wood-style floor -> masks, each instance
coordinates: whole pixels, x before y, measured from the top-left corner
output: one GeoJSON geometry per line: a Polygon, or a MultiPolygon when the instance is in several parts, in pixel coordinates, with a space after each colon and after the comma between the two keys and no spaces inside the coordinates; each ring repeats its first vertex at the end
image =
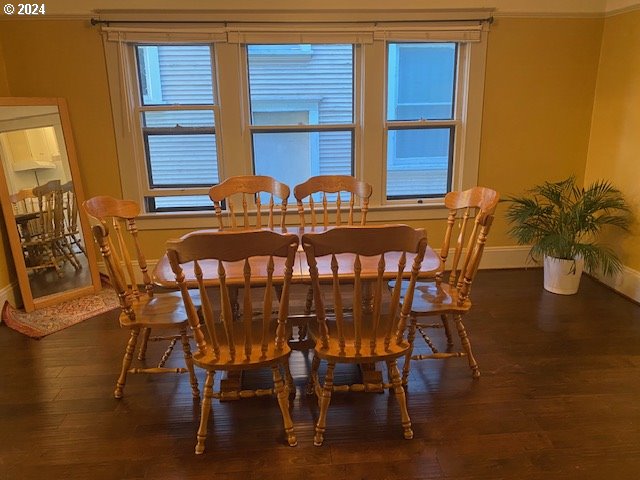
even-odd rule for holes
{"type": "MultiPolygon", "coordinates": [[[[193,455],[200,406],[193,403],[187,376],[130,376],[122,401],[111,396],[128,332],[118,329],[115,313],[106,314],[35,342],[2,325],[0,336],[0,479],[305,479],[323,478],[332,479],[640,479],[640,307],[585,277],[579,295],[566,297],[544,292],[540,269],[480,272],[473,293],[475,305],[466,322],[483,377],[473,381],[465,359],[428,360],[413,364],[407,400],[415,434],[413,441],[403,440],[398,406],[393,395],[363,393],[335,394],[331,403],[324,446],[317,448],[312,443],[313,423],[318,410],[312,399],[301,394],[310,360],[297,351],[291,358],[298,393],[291,410],[299,442],[296,448],[287,447],[276,399],[265,397],[221,404],[215,400],[205,455],[193,455]]],[[[267,381],[267,376],[246,381],[267,381]]],[[[343,378],[355,372],[342,371],[343,378]]]]}

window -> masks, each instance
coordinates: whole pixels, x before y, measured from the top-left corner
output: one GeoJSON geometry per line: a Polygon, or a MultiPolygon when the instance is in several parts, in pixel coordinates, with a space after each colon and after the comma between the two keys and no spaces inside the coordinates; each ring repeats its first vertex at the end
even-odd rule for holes
{"type": "Polygon", "coordinates": [[[292,187],[317,174],[350,174],[373,185],[369,219],[383,221],[403,221],[442,216],[442,198],[449,190],[468,188],[477,183],[486,39],[486,24],[481,21],[439,22],[314,23],[301,21],[294,24],[240,22],[223,24],[138,26],[111,24],[103,28],[110,88],[112,94],[123,194],[144,204],[146,216],[156,222],[171,215],[167,228],[207,226],[197,218],[210,218],[211,203],[207,194],[209,187],[232,175],[255,174],[272,176],[292,187]]]}
{"type": "Polygon", "coordinates": [[[387,110],[387,167],[386,198],[391,199],[441,197],[451,190],[453,159],[456,130],[455,93],[457,43],[388,43],[387,110]]]}
{"type": "Polygon", "coordinates": [[[325,174],[353,174],[354,104],[353,100],[354,68],[354,46],[349,44],[314,44],[310,45],[247,45],[247,56],[252,140],[253,166],[256,174],[272,176],[291,186],[301,183],[311,176],[325,174]]]}
{"type": "Polygon", "coordinates": [[[147,211],[152,212],[212,209],[212,205],[207,195],[196,195],[207,191],[210,186],[218,182],[218,159],[215,122],[216,113],[213,84],[212,52],[210,45],[135,45],[139,85],[139,104],[137,108],[144,148],[146,177],[144,184],[144,201],[147,211]]]}

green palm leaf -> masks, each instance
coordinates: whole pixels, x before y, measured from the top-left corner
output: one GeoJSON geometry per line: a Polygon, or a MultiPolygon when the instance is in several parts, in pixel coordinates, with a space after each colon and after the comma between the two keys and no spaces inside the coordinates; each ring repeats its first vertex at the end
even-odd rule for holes
{"type": "Polygon", "coordinates": [[[535,259],[540,259],[543,255],[564,259],[584,258],[586,268],[593,271],[599,268],[606,274],[618,273],[622,267],[622,263],[612,249],[594,241],[604,228],[612,227],[628,230],[630,223],[630,209],[621,192],[606,181],[600,180],[594,182],[586,188],[577,186],[575,176],[557,182],[545,182],[528,190],[524,196],[513,196],[503,200],[510,203],[506,216],[511,226],[509,232],[519,244],[532,245],[530,256],[535,259]]]}

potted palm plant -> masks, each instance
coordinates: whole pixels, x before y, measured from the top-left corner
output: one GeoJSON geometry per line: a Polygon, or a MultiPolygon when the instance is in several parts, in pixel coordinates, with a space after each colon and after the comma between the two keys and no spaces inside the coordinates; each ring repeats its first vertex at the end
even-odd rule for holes
{"type": "Polygon", "coordinates": [[[544,288],[551,292],[561,294],[573,294],[577,292],[583,268],[593,271],[601,270],[605,275],[617,273],[622,269],[622,262],[611,248],[597,242],[598,235],[604,227],[609,226],[627,230],[630,222],[630,210],[621,192],[606,181],[600,180],[593,183],[586,188],[577,186],[574,176],[559,182],[546,182],[531,189],[523,196],[513,196],[506,199],[510,204],[506,217],[512,225],[509,233],[522,245],[531,245],[530,257],[537,261],[543,256],[544,266],[544,288]]]}

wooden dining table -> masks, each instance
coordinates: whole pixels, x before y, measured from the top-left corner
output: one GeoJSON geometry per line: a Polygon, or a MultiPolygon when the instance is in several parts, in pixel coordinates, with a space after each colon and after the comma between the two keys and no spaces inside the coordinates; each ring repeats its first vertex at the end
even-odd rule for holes
{"type": "MultiPolygon", "coordinates": [[[[163,255],[154,268],[152,277],[155,284],[164,288],[175,289],[177,284],[167,256],[163,255]]],[[[292,284],[302,284],[311,285],[311,278],[305,253],[300,243],[293,269],[292,284]]],[[[363,303],[368,304],[372,297],[367,294],[369,283],[367,279],[375,280],[378,274],[379,256],[361,258],[363,286],[365,290],[363,303]]],[[[441,270],[441,259],[433,249],[427,246],[419,276],[421,278],[433,278],[437,272],[441,270]]],[[[362,382],[368,386],[367,391],[378,392],[383,391],[382,373],[375,369],[375,365],[361,365],[362,382]]],[[[267,274],[266,265],[267,257],[252,257],[249,261],[252,273],[251,283],[258,286],[266,284],[267,274]]],[[[225,262],[226,280],[227,285],[244,286],[244,261],[237,262],[225,262]]],[[[199,261],[207,287],[219,287],[218,272],[218,262],[214,260],[199,261]]],[[[332,282],[331,257],[317,257],[317,265],[320,281],[332,282]]],[[[320,233],[333,227],[294,227],[292,228],[273,228],[274,231],[284,233],[296,233],[301,240],[304,233],[320,233]]],[[[385,277],[389,280],[395,279],[401,252],[388,252],[385,256],[385,262],[390,268],[385,277]]],[[[193,264],[184,264],[183,271],[188,288],[197,288],[198,286],[194,273],[193,264]]],[[[239,388],[240,378],[223,379],[222,390],[231,390],[239,388]]],[[[355,273],[349,269],[339,272],[340,282],[353,283],[355,273]]],[[[408,279],[411,273],[411,267],[415,254],[407,253],[405,274],[408,279]]],[[[274,272],[283,272],[284,258],[274,258],[274,272]]],[[[214,232],[218,229],[205,229],[191,232],[181,238],[203,232],[214,232]]],[[[283,283],[283,278],[274,275],[273,284],[283,283]]]]}
{"type": "MultiPolygon", "coordinates": [[[[177,288],[175,277],[166,255],[162,255],[155,267],[152,276],[154,283],[159,286],[172,289],[177,288]]],[[[302,244],[300,244],[293,268],[292,284],[311,284],[311,277],[302,244]]],[[[428,246],[420,270],[419,278],[432,278],[441,268],[441,260],[438,254],[428,246]]],[[[249,261],[252,271],[252,285],[258,285],[266,283],[267,274],[266,263],[267,257],[253,257],[249,261]]],[[[243,261],[230,263],[225,262],[226,280],[227,285],[244,285],[243,261]]],[[[205,260],[199,262],[205,277],[205,286],[212,287],[219,286],[218,273],[218,262],[214,260],[205,260]]],[[[361,276],[364,280],[376,278],[379,260],[379,256],[361,258],[362,268],[361,276]]],[[[334,227],[294,227],[292,228],[277,228],[273,231],[284,233],[296,233],[301,240],[304,233],[320,233],[334,227]]],[[[329,257],[322,257],[317,259],[317,265],[320,280],[330,282],[333,277],[329,257]]],[[[395,278],[398,261],[402,252],[389,252],[385,257],[386,264],[392,267],[386,278],[391,279],[395,278]]],[[[187,264],[183,267],[187,286],[196,288],[197,284],[193,271],[192,265],[187,264]]],[[[352,282],[354,278],[354,270],[342,270],[338,277],[346,283],[352,282]]],[[[406,261],[408,267],[405,271],[406,277],[410,276],[410,265],[416,255],[408,253],[406,261]]],[[[284,259],[274,258],[275,272],[281,271],[284,264],[284,259]]],[[[218,229],[205,229],[191,232],[181,238],[203,232],[214,232],[218,229]]],[[[274,276],[274,284],[283,281],[274,276]]]]}

